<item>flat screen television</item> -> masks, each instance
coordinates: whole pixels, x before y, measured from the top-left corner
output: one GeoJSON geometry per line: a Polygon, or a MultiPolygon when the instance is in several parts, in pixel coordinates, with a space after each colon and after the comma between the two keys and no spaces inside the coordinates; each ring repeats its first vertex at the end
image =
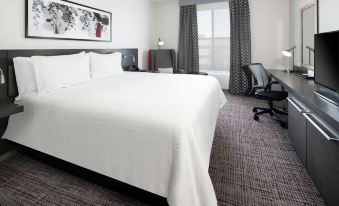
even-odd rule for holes
{"type": "Polygon", "coordinates": [[[315,82],[332,90],[336,92],[339,92],[339,31],[333,32],[316,34],[315,37],[315,82]]]}

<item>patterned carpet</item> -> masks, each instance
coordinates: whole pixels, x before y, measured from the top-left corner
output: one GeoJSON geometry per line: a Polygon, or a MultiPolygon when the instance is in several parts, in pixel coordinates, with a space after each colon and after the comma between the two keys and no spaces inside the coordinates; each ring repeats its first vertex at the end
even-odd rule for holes
{"type": "MultiPolygon", "coordinates": [[[[220,206],[229,205],[325,205],[321,197],[301,163],[287,137],[287,131],[281,128],[278,123],[268,117],[262,117],[260,122],[253,122],[252,105],[260,106],[264,103],[248,97],[231,96],[227,95],[228,102],[221,112],[217,125],[210,166],[210,173],[216,192],[220,206]]],[[[111,205],[116,206],[145,205],[130,198],[104,188],[19,154],[5,161],[0,163],[0,205],[8,206],[17,205],[93,205],[111,205]]]]}

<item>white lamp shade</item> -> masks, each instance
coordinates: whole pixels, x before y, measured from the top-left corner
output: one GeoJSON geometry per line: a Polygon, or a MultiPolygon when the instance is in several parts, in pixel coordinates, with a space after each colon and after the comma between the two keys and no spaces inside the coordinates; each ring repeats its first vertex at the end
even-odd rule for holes
{"type": "Polygon", "coordinates": [[[287,57],[292,57],[292,53],[288,51],[282,51],[282,54],[287,57]]]}

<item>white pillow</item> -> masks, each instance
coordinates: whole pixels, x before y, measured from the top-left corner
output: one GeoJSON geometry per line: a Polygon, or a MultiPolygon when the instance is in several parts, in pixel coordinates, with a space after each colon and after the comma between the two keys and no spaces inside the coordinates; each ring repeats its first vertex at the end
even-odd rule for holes
{"type": "Polygon", "coordinates": [[[93,80],[97,80],[113,76],[113,75],[123,73],[123,70],[121,65],[122,63],[122,53],[118,52],[117,52],[110,54],[99,54],[91,52],[90,53],[90,63],[91,77],[93,80]]]}
{"type": "Polygon", "coordinates": [[[161,73],[173,74],[173,68],[158,68],[158,71],[161,73]]]}
{"type": "Polygon", "coordinates": [[[18,89],[19,95],[16,100],[18,100],[28,94],[32,93],[37,92],[37,86],[36,79],[34,71],[34,66],[32,61],[30,57],[17,57],[13,59],[14,63],[14,67],[16,78],[18,89]]]}
{"type": "MultiPolygon", "coordinates": [[[[15,57],[17,58],[13,58],[14,66],[19,95],[16,99],[19,100],[23,97],[28,94],[37,92],[37,82],[35,73],[34,69],[34,65],[31,57],[15,57]]],[[[85,52],[81,52],[81,53],[75,55],[85,54],[85,52]]]]}
{"type": "Polygon", "coordinates": [[[69,55],[59,56],[52,56],[48,57],[42,56],[36,56],[32,57],[32,59],[36,76],[38,92],[39,94],[55,90],[62,88],[65,88],[69,86],[78,84],[90,81],[89,54],[80,53],[80,54],[69,55]]]}

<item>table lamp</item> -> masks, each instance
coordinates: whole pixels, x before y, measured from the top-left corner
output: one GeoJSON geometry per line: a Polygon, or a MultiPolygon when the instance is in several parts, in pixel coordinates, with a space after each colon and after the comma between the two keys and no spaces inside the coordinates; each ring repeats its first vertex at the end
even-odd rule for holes
{"type": "Polygon", "coordinates": [[[159,38],[158,44],[159,48],[160,51],[162,45],[163,47],[165,44],[166,43],[159,38]]]}
{"type": "Polygon", "coordinates": [[[290,58],[291,56],[292,58],[293,63],[292,66],[292,70],[287,70],[290,72],[294,72],[294,63],[295,59],[294,55],[295,57],[294,53],[295,55],[294,51],[296,48],[296,46],[293,46],[293,47],[287,50],[282,51],[282,54],[285,56],[290,58]]]}

